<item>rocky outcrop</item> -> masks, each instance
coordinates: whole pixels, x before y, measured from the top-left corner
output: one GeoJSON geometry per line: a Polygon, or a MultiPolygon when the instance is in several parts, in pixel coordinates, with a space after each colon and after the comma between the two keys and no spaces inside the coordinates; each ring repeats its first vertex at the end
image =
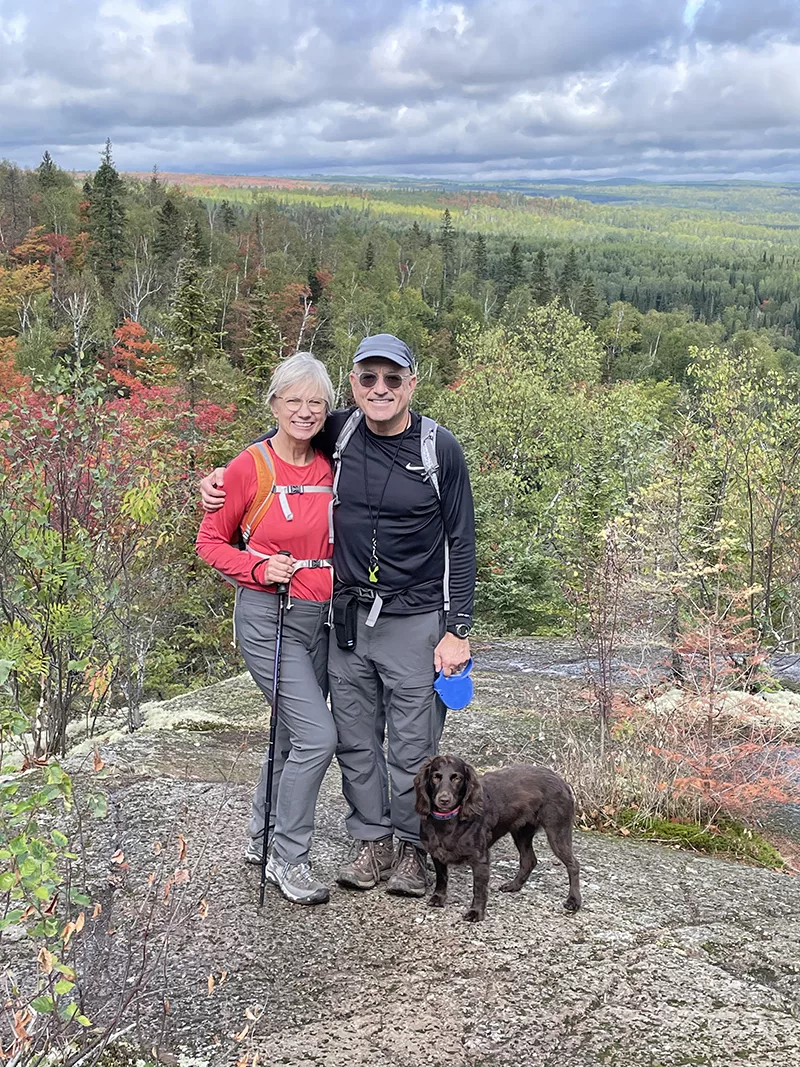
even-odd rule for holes
{"type": "MultiPolygon", "coordinates": [[[[486,921],[473,925],[460,919],[469,899],[470,876],[454,872],[447,908],[436,911],[417,901],[334,889],[329,906],[305,909],[288,904],[270,887],[264,909],[257,908],[257,871],[241,862],[250,794],[265,741],[266,709],[247,677],[147,708],[147,726],[135,736],[109,735],[100,744],[112,809],[87,846],[104,907],[94,949],[97,960],[134,916],[149,875],[164,852],[189,872],[186,883],[172,886],[187,905],[170,932],[162,987],[141,998],[141,1036],[147,1044],[192,1051],[195,1063],[218,1067],[258,1053],[260,1064],[392,1067],[501,1067],[677,1067],[693,1063],[727,1067],[735,1063],[784,1066],[800,1060],[800,886],[792,876],[646,844],[582,832],[575,847],[582,866],[584,909],[575,916],[563,912],[566,873],[540,841],[538,867],[520,895],[491,893],[486,921]]],[[[491,697],[495,680],[478,676],[478,698],[469,710],[449,716],[444,745],[484,766],[513,760],[529,741],[535,722],[525,710],[499,711],[491,697]]],[[[338,773],[334,766],[324,782],[313,857],[316,869],[331,880],[346,848],[338,773]]],[[[494,848],[493,886],[506,878],[514,863],[514,847],[505,841],[494,848]]]]}

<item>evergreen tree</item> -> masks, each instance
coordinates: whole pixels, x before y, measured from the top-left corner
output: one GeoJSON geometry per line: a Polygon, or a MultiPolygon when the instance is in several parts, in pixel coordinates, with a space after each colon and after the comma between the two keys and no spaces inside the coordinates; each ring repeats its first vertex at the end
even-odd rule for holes
{"type": "Polygon", "coordinates": [[[587,275],[580,290],[577,301],[577,313],[584,322],[593,329],[597,328],[601,317],[599,303],[594,280],[591,275],[587,275]]]}
{"type": "Polygon", "coordinates": [[[251,312],[250,327],[247,343],[242,349],[245,371],[254,381],[257,400],[262,400],[271,375],[280,358],[281,341],[279,328],[275,320],[265,276],[260,273],[252,290],[250,301],[251,312]]]}
{"type": "Polygon", "coordinates": [[[571,247],[568,253],[563,267],[558,279],[558,294],[564,306],[574,311],[576,306],[576,289],[581,280],[579,263],[575,249],[571,247]]]}
{"type": "Polygon", "coordinates": [[[369,272],[374,268],[375,256],[374,246],[371,240],[368,240],[365,250],[364,261],[364,268],[365,272],[369,272]]]}
{"type": "Polygon", "coordinates": [[[147,195],[148,203],[151,209],[156,207],[162,205],[165,199],[165,191],[163,183],[161,182],[157,165],[153,165],[150,181],[148,182],[147,195]]]}
{"type": "Polygon", "coordinates": [[[455,233],[450,212],[446,207],[443,214],[439,237],[439,242],[442,252],[442,260],[443,266],[441,290],[442,296],[442,307],[446,302],[446,297],[453,284],[455,273],[455,233]]]}
{"type": "Polygon", "coordinates": [[[472,268],[476,278],[479,281],[484,281],[488,276],[488,257],[485,237],[480,233],[476,236],[473,248],[472,261],[472,268]]]}
{"type": "Polygon", "coordinates": [[[325,359],[335,353],[335,340],[333,326],[333,310],[331,298],[327,292],[323,292],[317,308],[316,323],[317,323],[309,349],[319,358],[325,359]]]}
{"type": "Polygon", "coordinates": [[[307,276],[307,283],[310,291],[312,304],[318,306],[323,294],[323,286],[318,276],[319,268],[316,258],[313,254],[307,276]]]}
{"type": "Polygon", "coordinates": [[[168,345],[171,358],[187,385],[190,417],[192,421],[190,461],[190,469],[194,469],[194,449],[196,442],[194,421],[207,361],[217,349],[216,304],[205,286],[206,274],[200,267],[195,250],[188,239],[184,241],[185,252],[178,265],[176,283],[168,315],[168,345]]]}
{"type": "Polygon", "coordinates": [[[91,250],[91,260],[100,285],[106,294],[110,293],[114,281],[122,267],[124,252],[125,231],[124,184],[113,164],[111,153],[111,141],[107,140],[100,166],[94,176],[91,188],[89,218],[90,222],[91,250]]]}
{"type": "Polygon", "coordinates": [[[157,214],[156,221],[156,230],[153,247],[156,258],[162,263],[167,261],[180,250],[181,244],[182,227],[180,213],[171,198],[167,198],[157,214]]]}
{"type": "Polygon", "coordinates": [[[531,287],[534,304],[538,306],[542,306],[550,302],[553,298],[553,288],[547,265],[547,260],[544,250],[540,249],[534,260],[531,282],[531,287]]]}
{"type": "Polygon", "coordinates": [[[225,232],[232,232],[236,227],[237,218],[235,210],[227,200],[223,200],[220,209],[220,218],[222,227],[225,232]]]}
{"type": "Polygon", "coordinates": [[[511,246],[508,256],[503,264],[500,285],[501,293],[505,296],[513,289],[524,282],[525,273],[522,251],[519,243],[515,241],[511,246]]]}
{"type": "Polygon", "coordinates": [[[58,184],[58,169],[52,159],[48,150],[45,150],[43,157],[37,169],[38,181],[40,188],[44,190],[52,188],[58,184]]]}

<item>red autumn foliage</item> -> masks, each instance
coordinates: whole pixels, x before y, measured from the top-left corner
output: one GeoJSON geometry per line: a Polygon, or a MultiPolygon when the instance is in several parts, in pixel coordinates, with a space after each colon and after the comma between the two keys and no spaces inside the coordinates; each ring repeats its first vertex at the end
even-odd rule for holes
{"type": "Polygon", "coordinates": [[[171,372],[172,368],[162,360],[162,351],[159,344],[147,338],[145,328],[139,323],[126,318],[121,326],[114,331],[114,342],[111,352],[104,362],[108,375],[119,384],[129,389],[135,388],[159,375],[171,372]]]}
{"type": "Polygon", "coordinates": [[[4,400],[12,400],[30,386],[30,378],[16,369],[14,357],[18,340],[14,337],[1,337],[0,342],[0,402],[4,400]]]}

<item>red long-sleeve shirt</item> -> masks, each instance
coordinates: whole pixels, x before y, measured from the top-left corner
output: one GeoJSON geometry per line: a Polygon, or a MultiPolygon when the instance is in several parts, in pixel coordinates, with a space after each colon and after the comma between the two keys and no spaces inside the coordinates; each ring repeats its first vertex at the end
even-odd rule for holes
{"type": "MultiPolygon", "coordinates": [[[[262,590],[266,587],[253,578],[251,572],[258,557],[231,544],[256,493],[257,481],[255,462],[247,451],[243,451],[226,467],[224,480],[225,502],[220,510],[204,515],[195,544],[200,557],[223,574],[248,588],[262,590]]],[[[252,535],[250,546],[257,552],[267,555],[286,549],[297,559],[330,559],[333,547],[329,542],[329,514],[330,495],[322,493],[289,495],[287,499],[294,517],[290,522],[285,517],[278,497],[274,496],[268,511],[252,535]]],[[[284,461],[272,450],[276,485],[332,486],[333,479],[330,461],[320,453],[315,453],[313,461],[307,466],[295,466],[284,461]]],[[[330,598],[332,584],[330,569],[299,569],[291,581],[291,596],[300,599],[323,601],[330,598]]],[[[257,577],[263,577],[264,564],[256,568],[257,577]]]]}

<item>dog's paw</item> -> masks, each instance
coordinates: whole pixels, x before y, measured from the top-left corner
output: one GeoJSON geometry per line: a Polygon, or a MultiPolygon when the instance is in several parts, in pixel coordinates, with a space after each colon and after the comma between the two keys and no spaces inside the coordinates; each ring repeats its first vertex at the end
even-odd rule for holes
{"type": "Polygon", "coordinates": [[[471,922],[475,922],[482,921],[484,917],[483,913],[474,908],[471,908],[463,914],[464,921],[471,922]]]}
{"type": "Polygon", "coordinates": [[[428,906],[436,908],[443,908],[445,904],[445,897],[438,895],[434,893],[428,901],[428,906]]]}
{"type": "Polygon", "coordinates": [[[564,909],[569,912],[575,913],[580,909],[581,905],[580,899],[576,899],[573,895],[569,895],[564,904],[564,909]]]}
{"type": "Polygon", "coordinates": [[[504,883],[498,887],[498,891],[507,893],[518,892],[523,887],[514,880],[509,881],[504,883]]]}

